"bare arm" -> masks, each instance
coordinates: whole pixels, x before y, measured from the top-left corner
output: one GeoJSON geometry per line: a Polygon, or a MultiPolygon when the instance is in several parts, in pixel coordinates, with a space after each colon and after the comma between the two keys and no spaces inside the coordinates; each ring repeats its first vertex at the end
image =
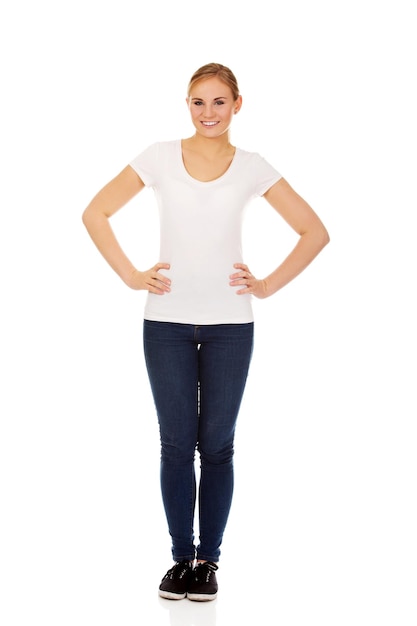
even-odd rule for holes
{"type": "Polygon", "coordinates": [[[113,179],[98,192],[84,211],[82,217],[84,225],[96,246],[105,259],[113,269],[126,284],[133,289],[144,289],[160,295],[169,290],[169,279],[160,274],[159,269],[169,269],[169,264],[159,263],[149,270],[141,272],[136,269],[124,252],[118,242],[110,225],[109,218],[120,209],[132,198],[144,188],[144,183],[131,167],[127,166],[113,179]]]}
{"type": "Polygon", "coordinates": [[[240,285],[244,286],[235,293],[240,294],[251,293],[260,298],[264,298],[273,294],[290,282],[308,266],[329,241],[329,236],[327,231],[320,219],[307,202],[294,191],[285,179],[280,179],[263,196],[269,203],[300,236],[299,240],[291,252],[277,268],[264,279],[259,280],[252,276],[247,266],[243,264],[234,264],[239,271],[231,275],[230,286],[240,285]]]}

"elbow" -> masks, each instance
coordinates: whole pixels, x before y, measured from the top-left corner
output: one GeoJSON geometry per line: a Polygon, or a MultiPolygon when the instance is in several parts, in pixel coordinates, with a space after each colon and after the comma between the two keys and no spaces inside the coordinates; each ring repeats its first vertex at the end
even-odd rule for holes
{"type": "Polygon", "coordinates": [[[330,241],[330,237],[327,231],[326,231],[321,235],[320,239],[317,239],[318,245],[318,253],[319,253],[328,245],[330,241]]]}
{"type": "Polygon", "coordinates": [[[324,227],[323,226],[322,239],[322,248],[324,248],[330,241],[330,236],[326,228],[324,227]]]}
{"type": "Polygon", "coordinates": [[[322,224],[320,228],[311,233],[311,243],[314,250],[314,256],[320,253],[327,245],[330,241],[330,237],[328,231],[322,224]]]}
{"type": "Polygon", "coordinates": [[[91,224],[93,216],[89,205],[83,212],[81,217],[82,221],[82,222],[87,229],[88,230],[91,224]]]}
{"type": "Polygon", "coordinates": [[[89,216],[87,208],[86,210],[84,210],[81,217],[84,227],[88,230],[89,226],[89,216]]]}
{"type": "Polygon", "coordinates": [[[315,233],[315,238],[318,246],[320,250],[324,248],[330,241],[330,237],[328,232],[326,228],[323,223],[320,220],[319,222],[316,226],[315,233]]]}
{"type": "Polygon", "coordinates": [[[318,254],[330,241],[330,237],[327,230],[322,223],[320,223],[310,230],[299,234],[309,240],[312,246],[318,254]]]}

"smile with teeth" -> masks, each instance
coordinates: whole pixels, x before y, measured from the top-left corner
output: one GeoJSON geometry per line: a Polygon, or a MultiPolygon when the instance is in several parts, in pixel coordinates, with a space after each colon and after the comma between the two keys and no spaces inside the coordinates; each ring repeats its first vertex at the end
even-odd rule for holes
{"type": "Polygon", "coordinates": [[[220,122],[214,121],[203,121],[201,122],[204,126],[211,127],[216,125],[220,122]]]}

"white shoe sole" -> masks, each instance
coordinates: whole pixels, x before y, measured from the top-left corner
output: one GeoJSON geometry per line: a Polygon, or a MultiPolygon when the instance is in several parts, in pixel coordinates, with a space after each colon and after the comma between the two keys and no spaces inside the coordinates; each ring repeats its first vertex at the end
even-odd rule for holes
{"type": "Polygon", "coordinates": [[[189,593],[187,594],[187,598],[192,601],[201,601],[199,602],[207,601],[211,601],[217,598],[217,592],[213,594],[201,594],[195,593],[197,594],[189,593]]]}
{"type": "Polygon", "coordinates": [[[166,599],[173,600],[180,600],[185,598],[186,597],[186,593],[181,594],[165,591],[159,590],[159,596],[166,599]]]}

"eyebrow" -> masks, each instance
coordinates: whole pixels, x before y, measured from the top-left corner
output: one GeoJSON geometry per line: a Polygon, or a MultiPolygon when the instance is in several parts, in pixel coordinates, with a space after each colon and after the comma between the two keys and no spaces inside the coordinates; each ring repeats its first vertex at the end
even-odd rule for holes
{"type": "MultiPolygon", "coordinates": [[[[214,101],[219,100],[224,100],[228,99],[228,98],[224,96],[222,97],[218,97],[214,98],[214,101]]],[[[196,100],[200,101],[201,99],[201,101],[205,100],[203,98],[195,97],[191,99],[193,100],[192,101],[196,100]]]]}

